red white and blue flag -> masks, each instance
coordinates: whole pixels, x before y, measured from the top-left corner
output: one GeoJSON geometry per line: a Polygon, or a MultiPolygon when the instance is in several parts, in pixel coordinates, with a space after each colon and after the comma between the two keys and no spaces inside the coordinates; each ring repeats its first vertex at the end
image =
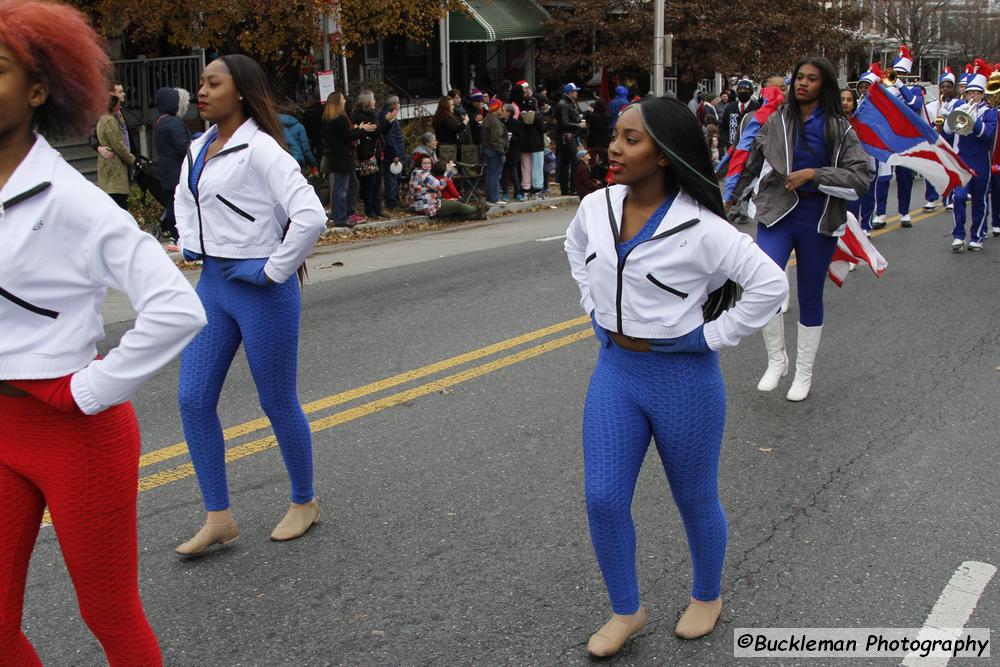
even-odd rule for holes
{"type": "MultiPolygon", "coordinates": [[[[762,89],[761,93],[764,103],[755,111],[742,132],[738,143],[731,148],[727,157],[728,167],[723,188],[723,201],[729,201],[732,197],[737,183],[743,171],[755,140],[768,117],[781,106],[784,101],[784,97],[779,87],[771,86],[762,89]]],[[[724,165],[720,165],[719,174],[724,165]]]]}
{"type": "Polygon", "coordinates": [[[975,174],[961,159],[950,145],[922,118],[909,108],[898,98],[888,93],[878,81],[871,86],[867,95],[851,118],[852,124],[865,150],[879,161],[908,168],[923,175],[942,196],[948,194],[953,188],[967,184],[975,174]]]}
{"type": "Polygon", "coordinates": [[[844,234],[838,238],[837,247],[828,269],[828,277],[840,288],[848,274],[854,266],[864,263],[868,265],[876,277],[881,277],[887,266],[887,261],[877,250],[863,230],[853,214],[848,211],[847,218],[847,223],[844,234]]]}

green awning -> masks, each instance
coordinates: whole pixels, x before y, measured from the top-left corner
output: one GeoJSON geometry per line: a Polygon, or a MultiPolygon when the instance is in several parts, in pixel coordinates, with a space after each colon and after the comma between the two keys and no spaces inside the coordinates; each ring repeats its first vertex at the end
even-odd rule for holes
{"type": "Polygon", "coordinates": [[[550,18],[547,12],[532,0],[467,0],[466,4],[471,11],[471,16],[460,12],[451,12],[449,19],[449,33],[451,42],[485,42],[537,38],[544,37],[544,22],[550,18]]]}

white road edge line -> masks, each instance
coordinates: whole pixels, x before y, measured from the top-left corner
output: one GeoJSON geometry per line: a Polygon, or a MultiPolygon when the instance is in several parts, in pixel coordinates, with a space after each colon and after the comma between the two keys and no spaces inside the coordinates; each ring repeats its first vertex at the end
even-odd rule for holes
{"type": "Polygon", "coordinates": [[[561,235],[554,236],[548,237],[535,239],[536,242],[544,242],[563,239],[566,238],[566,233],[561,235]]]}
{"type": "MultiPolygon", "coordinates": [[[[918,636],[918,640],[938,638],[957,638],[974,611],[980,597],[997,570],[995,566],[988,563],[973,561],[967,561],[962,563],[953,575],[931,610],[918,636]]],[[[945,667],[951,658],[931,657],[921,658],[918,653],[911,653],[901,662],[902,667],[945,667]]]]}

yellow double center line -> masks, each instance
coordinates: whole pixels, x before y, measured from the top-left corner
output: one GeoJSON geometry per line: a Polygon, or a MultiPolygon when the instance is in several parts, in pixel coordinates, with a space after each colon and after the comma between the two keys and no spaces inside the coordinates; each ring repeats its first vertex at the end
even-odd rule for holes
{"type": "MultiPolygon", "coordinates": [[[[572,333],[439,379],[320,418],[310,423],[311,432],[316,433],[448,388],[530,359],[593,336],[590,327],[572,333]]],[[[186,478],[194,474],[193,464],[189,462],[161,472],[142,477],[139,481],[139,492],[146,491],[186,478]]],[[[232,462],[274,447],[278,442],[273,434],[226,449],[226,462],[232,462]]],[[[588,322],[587,318],[578,318],[560,324],[571,326],[588,322]]],[[[343,395],[335,395],[316,403],[337,398],[343,395]]]]}
{"type": "MultiPolygon", "coordinates": [[[[311,432],[316,433],[451,387],[589,338],[593,334],[588,327],[473,367],[318,419],[310,423],[311,432]]],[[[589,323],[588,317],[578,317],[536,330],[371,383],[319,399],[303,405],[304,413],[309,414],[331,408],[469,363],[589,323]]],[[[139,478],[139,492],[148,491],[194,475],[194,465],[190,462],[139,478]]],[[[273,434],[226,449],[226,462],[235,461],[275,447],[278,442],[273,434]]],[[[189,454],[185,441],[141,455],[140,469],[189,454]]],[[[225,429],[223,433],[226,442],[270,427],[269,419],[262,417],[225,429]]],[[[898,224],[871,233],[875,237],[900,229],[898,224]]],[[[914,216],[913,223],[937,215],[937,211],[914,216]]],[[[43,523],[52,523],[46,511],[43,523]]],[[[788,266],[795,263],[794,257],[788,266]]]]}

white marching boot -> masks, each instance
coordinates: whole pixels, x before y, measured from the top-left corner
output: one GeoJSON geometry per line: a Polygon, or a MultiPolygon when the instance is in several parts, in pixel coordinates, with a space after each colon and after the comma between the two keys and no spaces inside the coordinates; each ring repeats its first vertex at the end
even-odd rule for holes
{"type": "Polygon", "coordinates": [[[813,327],[804,326],[799,322],[798,327],[797,356],[796,361],[796,370],[793,382],[786,396],[787,400],[796,402],[805,400],[809,394],[811,383],[815,358],[817,353],[822,331],[822,325],[813,327]]]}
{"type": "Polygon", "coordinates": [[[789,364],[788,356],[785,350],[783,316],[780,312],[768,322],[762,330],[764,342],[768,357],[768,364],[767,369],[761,378],[757,387],[759,391],[771,391],[776,388],[781,378],[787,375],[789,364]]]}

